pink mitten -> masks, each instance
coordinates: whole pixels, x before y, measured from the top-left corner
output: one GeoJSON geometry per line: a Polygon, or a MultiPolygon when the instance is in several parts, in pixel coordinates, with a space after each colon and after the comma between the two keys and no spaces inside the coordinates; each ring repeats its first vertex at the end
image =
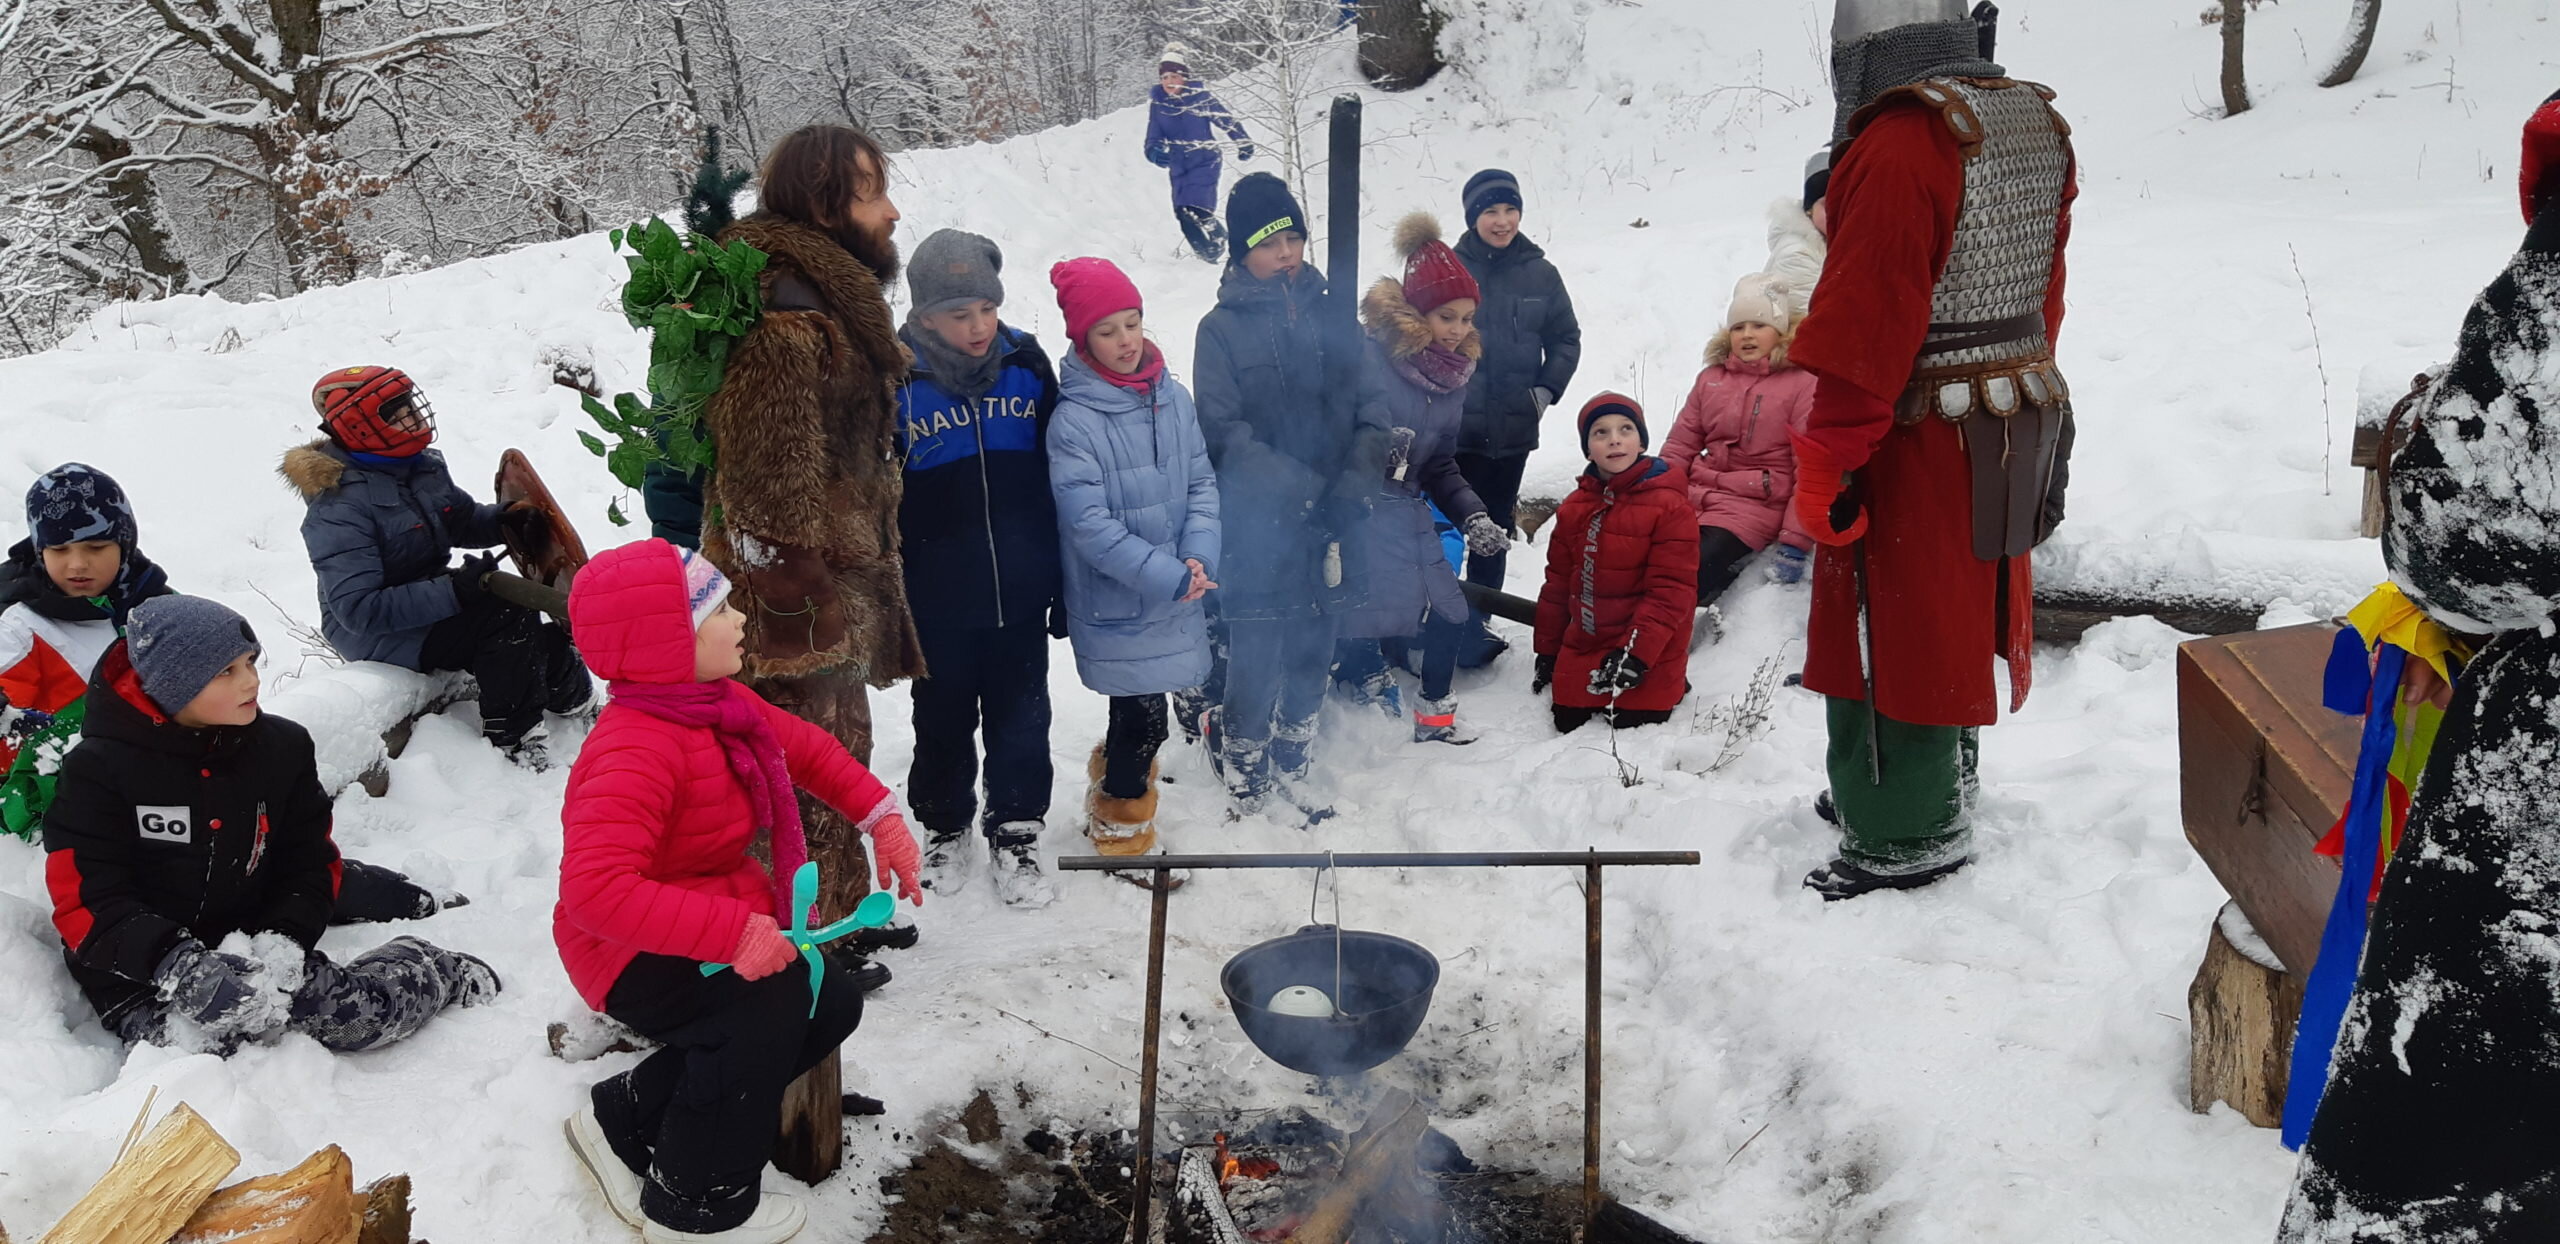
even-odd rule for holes
{"type": "Polygon", "coordinates": [[[797,951],[792,942],[780,932],[777,924],[770,916],[753,913],[747,920],[737,948],[732,957],[731,965],[741,978],[750,981],[759,980],[786,968],[797,956],[797,951]]]}
{"type": "Polygon", "coordinates": [[[876,822],[870,831],[877,868],[879,888],[892,891],[909,902],[920,906],[923,898],[920,880],[921,855],[917,842],[902,816],[893,813],[876,822]]]}

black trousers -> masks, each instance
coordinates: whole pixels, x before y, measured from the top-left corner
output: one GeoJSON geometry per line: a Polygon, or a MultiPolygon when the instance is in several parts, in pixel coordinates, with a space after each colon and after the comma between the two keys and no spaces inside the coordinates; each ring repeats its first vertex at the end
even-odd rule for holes
{"type": "Polygon", "coordinates": [[[1226,231],[1212,208],[1177,205],[1174,209],[1177,221],[1187,242],[1204,261],[1221,262],[1225,259],[1226,231]]]}
{"type": "Polygon", "coordinates": [[[539,722],[545,709],[564,712],[581,707],[593,693],[589,675],[565,631],[536,611],[483,595],[428,630],[420,652],[421,671],[468,671],[478,685],[484,737],[497,746],[512,746],[539,722]]]}
{"type": "MultiPolygon", "coordinates": [[[[1488,517],[1507,530],[1515,524],[1517,503],[1528,455],[1494,457],[1461,452],[1454,457],[1461,474],[1487,508],[1488,517]]],[[[1470,552],[1466,559],[1466,580],[1483,586],[1498,589],[1504,585],[1508,552],[1487,555],[1470,552]]]]}
{"type": "Polygon", "coordinates": [[[915,752],[908,779],[908,802],[924,829],[946,835],[965,831],[977,808],[980,734],[984,737],[986,801],[984,828],[991,840],[1005,822],[1042,821],[1049,809],[1053,769],[1049,750],[1048,635],[1040,620],[987,629],[920,628],[929,675],[911,683],[915,752]]]}
{"type": "Polygon", "coordinates": [[[1672,715],[1670,710],[1653,710],[1611,709],[1604,707],[1574,707],[1551,704],[1551,712],[1556,729],[1561,733],[1570,733],[1596,718],[1612,728],[1628,728],[1666,723],[1672,715]]]}
{"type": "Polygon", "coordinates": [[[1169,733],[1166,695],[1110,696],[1108,724],[1104,745],[1105,771],[1101,784],[1103,794],[1120,799],[1135,799],[1145,796],[1154,759],[1169,733]]]}
{"type": "Polygon", "coordinates": [[[643,1211],[652,1222],[697,1234],[728,1230],[747,1220],[758,1204],[760,1175],[774,1148],[783,1093],[794,1079],[834,1051],[859,1026],[862,995],[841,970],[827,969],[813,1016],[807,969],[800,960],[759,981],[744,981],[733,969],[704,977],[696,960],[643,953],[626,968],[606,998],[606,1013],[662,1045],[632,1070],[597,1084],[591,1093],[599,1123],[620,1159],[643,1178],[643,1211]]]}
{"type": "Polygon", "coordinates": [[[1702,607],[1714,602],[1734,583],[1756,552],[1727,529],[1701,525],[1697,582],[1697,604],[1702,607]]]}

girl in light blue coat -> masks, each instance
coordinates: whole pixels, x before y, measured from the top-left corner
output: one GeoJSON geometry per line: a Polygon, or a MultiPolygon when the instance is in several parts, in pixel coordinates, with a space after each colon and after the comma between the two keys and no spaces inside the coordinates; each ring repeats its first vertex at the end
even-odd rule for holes
{"type": "Polygon", "coordinates": [[[1101,855],[1142,855],[1155,847],[1156,753],[1168,735],[1167,693],[1196,687],[1210,672],[1210,645],[1203,597],[1213,589],[1220,537],[1217,484],[1189,392],[1171,375],[1158,348],[1143,336],[1141,297],[1133,284],[1114,264],[1096,257],[1057,263],[1050,272],[1073,347],[1060,371],[1060,399],[1048,432],[1049,475],[1061,532],[1065,611],[1080,678],[1089,688],[1110,697],[1109,731],[1090,757],[1087,836],[1101,855]]]}

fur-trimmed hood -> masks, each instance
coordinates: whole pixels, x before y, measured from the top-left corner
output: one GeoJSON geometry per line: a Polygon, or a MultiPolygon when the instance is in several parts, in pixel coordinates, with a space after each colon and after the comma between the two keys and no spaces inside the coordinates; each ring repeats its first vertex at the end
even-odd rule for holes
{"type": "MultiPolygon", "coordinates": [[[[1360,303],[1360,318],[1369,336],[1381,344],[1393,359],[1401,360],[1415,356],[1431,346],[1432,334],[1428,323],[1411,305],[1405,296],[1402,282],[1393,277],[1382,277],[1370,287],[1360,303]]],[[[1481,360],[1483,353],[1481,334],[1472,329],[1458,347],[1459,353],[1472,360],[1481,360]]]]}
{"type": "Polygon", "coordinates": [[[324,436],[288,450],[279,464],[278,474],[307,504],[337,488],[342,483],[348,463],[345,453],[324,436]]]}

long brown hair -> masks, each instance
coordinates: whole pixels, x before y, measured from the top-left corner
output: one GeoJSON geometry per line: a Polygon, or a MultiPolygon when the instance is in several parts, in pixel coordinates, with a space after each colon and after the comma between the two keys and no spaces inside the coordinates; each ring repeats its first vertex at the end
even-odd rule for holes
{"type": "Polygon", "coordinates": [[[884,191],[888,159],[880,144],[861,129],[841,124],[814,124],[792,131],[774,144],[761,165],[758,191],[760,208],[791,220],[829,230],[843,224],[846,204],[884,191]]]}

